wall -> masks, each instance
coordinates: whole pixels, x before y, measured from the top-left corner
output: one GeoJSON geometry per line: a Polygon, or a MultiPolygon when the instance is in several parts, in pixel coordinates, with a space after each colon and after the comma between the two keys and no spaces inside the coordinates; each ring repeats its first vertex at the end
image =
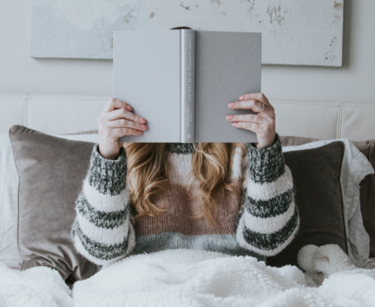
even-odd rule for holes
{"type": "MultiPolygon", "coordinates": [[[[344,7],[344,36],[343,67],[333,68],[305,66],[263,65],[262,74],[262,92],[271,99],[313,100],[348,102],[375,103],[375,35],[373,30],[375,26],[374,11],[375,13],[375,0],[345,0],[344,7]]],[[[0,0],[0,93],[47,94],[102,95],[112,96],[112,61],[100,60],[34,59],[30,58],[31,16],[31,1],[21,0],[0,0]]]]}

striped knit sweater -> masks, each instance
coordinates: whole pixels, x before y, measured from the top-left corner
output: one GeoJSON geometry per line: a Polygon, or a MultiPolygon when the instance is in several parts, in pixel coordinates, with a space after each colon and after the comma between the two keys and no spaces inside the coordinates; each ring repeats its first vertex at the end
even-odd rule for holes
{"type": "Polygon", "coordinates": [[[135,212],[131,204],[127,182],[127,160],[126,151],[122,147],[117,160],[108,160],[100,155],[97,143],[93,146],[88,173],[84,180],[82,189],[76,201],[76,215],[71,232],[71,238],[77,251],[90,261],[99,265],[111,263],[130,255],[182,248],[215,251],[233,255],[251,255],[263,260],[280,252],[292,241],[298,231],[300,222],[297,207],[294,201],[294,189],[291,171],[284,161],[279,135],[276,133],[276,142],[268,148],[257,149],[252,143],[244,143],[247,150],[245,161],[241,161],[241,151],[237,147],[231,163],[230,181],[243,188],[242,196],[238,196],[225,190],[221,194],[214,216],[220,227],[220,231],[214,231],[204,218],[192,219],[188,217],[199,214],[199,203],[195,198],[198,194],[198,185],[197,180],[183,181],[191,169],[191,159],[194,148],[192,143],[168,143],[166,147],[170,173],[169,177],[170,187],[163,192],[154,203],[158,208],[167,208],[166,212],[158,216],[147,216],[135,223],[135,212]],[[243,174],[245,179],[241,180],[243,174]]]}

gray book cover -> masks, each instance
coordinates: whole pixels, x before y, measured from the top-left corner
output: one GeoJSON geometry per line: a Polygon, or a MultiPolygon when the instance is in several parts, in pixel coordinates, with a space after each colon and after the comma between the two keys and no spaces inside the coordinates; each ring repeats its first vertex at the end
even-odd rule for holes
{"type": "Polygon", "coordinates": [[[257,114],[248,109],[233,110],[228,107],[228,103],[238,101],[239,96],[252,92],[261,92],[261,33],[208,31],[184,29],[172,30],[125,30],[113,32],[113,97],[129,103],[133,108],[134,113],[146,119],[148,128],[139,136],[128,135],[120,138],[121,142],[239,142],[247,143],[257,142],[256,134],[251,131],[235,127],[226,119],[226,115],[245,114],[257,114]]]}

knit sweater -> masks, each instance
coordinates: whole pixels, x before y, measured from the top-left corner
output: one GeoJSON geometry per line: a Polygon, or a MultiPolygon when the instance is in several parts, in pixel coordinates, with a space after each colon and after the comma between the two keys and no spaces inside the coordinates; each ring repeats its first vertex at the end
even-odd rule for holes
{"type": "Polygon", "coordinates": [[[159,208],[166,208],[166,212],[156,216],[146,216],[135,222],[135,210],[131,205],[127,180],[127,155],[123,146],[116,160],[105,159],[98,151],[98,142],[93,147],[89,168],[80,193],[76,201],[76,213],[71,232],[71,238],[77,251],[91,262],[102,265],[114,262],[130,255],[155,252],[168,249],[199,249],[224,253],[239,256],[251,255],[261,260],[279,253],[292,241],[299,229],[300,220],[298,210],[294,200],[294,188],[292,175],[289,167],[285,164],[279,136],[277,132],[274,144],[266,148],[258,149],[251,143],[244,143],[247,152],[245,161],[241,161],[241,149],[236,147],[230,169],[230,181],[244,190],[242,194],[228,192],[223,190],[213,213],[219,225],[219,231],[214,231],[207,220],[188,218],[200,213],[197,197],[199,189],[197,180],[183,182],[191,169],[191,160],[194,147],[192,143],[168,143],[166,147],[169,167],[169,187],[152,203],[159,208]],[[245,179],[241,180],[243,174],[245,179]]]}

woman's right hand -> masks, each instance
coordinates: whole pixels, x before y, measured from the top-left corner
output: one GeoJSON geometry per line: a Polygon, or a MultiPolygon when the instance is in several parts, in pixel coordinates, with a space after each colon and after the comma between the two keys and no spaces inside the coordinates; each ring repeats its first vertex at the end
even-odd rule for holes
{"type": "Polygon", "coordinates": [[[118,156],[123,143],[119,144],[118,139],[125,135],[141,135],[146,128],[147,128],[145,119],[131,112],[133,109],[129,104],[121,100],[114,98],[110,98],[99,117],[98,121],[99,143],[99,152],[105,159],[116,159],[118,156]]]}

